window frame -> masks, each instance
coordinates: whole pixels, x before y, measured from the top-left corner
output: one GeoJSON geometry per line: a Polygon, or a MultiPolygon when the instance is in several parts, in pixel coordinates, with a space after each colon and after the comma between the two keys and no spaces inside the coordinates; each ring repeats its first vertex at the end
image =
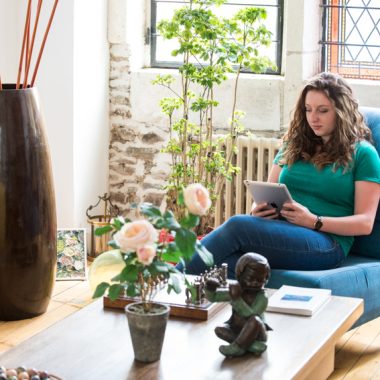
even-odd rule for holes
{"type": "MultiPolygon", "coordinates": [[[[170,61],[156,61],[157,41],[158,34],[156,29],[157,7],[157,3],[168,2],[164,0],[150,0],[150,26],[147,32],[147,41],[150,45],[150,68],[157,68],[170,69],[177,68],[181,65],[180,61],[176,62],[170,61]]],[[[262,74],[281,75],[282,65],[283,32],[284,18],[284,0],[276,0],[278,5],[266,5],[266,7],[275,7],[278,9],[277,14],[277,25],[276,23],[277,34],[276,38],[271,42],[276,44],[276,54],[275,52],[277,70],[273,70],[269,68],[262,74]]],[[[253,0],[249,6],[262,6],[262,4],[255,4],[253,0]]],[[[179,3],[183,4],[182,0],[174,1],[170,1],[170,3],[179,3]]],[[[248,70],[242,70],[242,72],[253,73],[248,70]]]]}
{"type": "MultiPolygon", "coordinates": [[[[370,64],[365,61],[348,60],[344,58],[346,54],[345,47],[355,46],[359,46],[363,48],[379,48],[380,44],[378,45],[366,44],[373,30],[363,44],[356,44],[348,43],[344,40],[343,31],[346,30],[346,24],[340,24],[347,18],[347,14],[342,12],[346,9],[380,10],[380,8],[366,5],[358,6],[343,4],[342,0],[323,0],[321,5],[322,11],[322,38],[319,43],[322,45],[321,64],[322,70],[337,73],[342,76],[347,78],[380,80],[380,63],[373,62],[370,64]]],[[[357,19],[351,21],[356,25],[362,16],[363,12],[357,19]]],[[[379,29],[379,23],[377,23],[372,30],[379,29]]],[[[376,57],[377,59],[380,55],[379,53],[376,57]]]]}

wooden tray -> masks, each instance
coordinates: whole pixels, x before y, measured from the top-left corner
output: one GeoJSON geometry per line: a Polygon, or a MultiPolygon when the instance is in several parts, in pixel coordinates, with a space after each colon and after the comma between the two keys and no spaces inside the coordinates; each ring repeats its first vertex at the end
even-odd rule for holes
{"type": "MultiPolygon", "coordinates": [[[[207,301],[204,302],[200,305],[186,304],[186,299],[185,292],[178,294],[172,291],[169,295],[164,287],[155,297],[154,302],[166,304],[170,306],[170,316],[177,317],[201,320],[207,320],[228,304],[226,303],[214,303],[207,301]]],[[[103,301],[103,306],[106,308],[112,308],[123,309],[128,304],[139,300],[135,298],[125,297],[120,297],[113,302],[108,296],[104,296],[103,301]]]]}

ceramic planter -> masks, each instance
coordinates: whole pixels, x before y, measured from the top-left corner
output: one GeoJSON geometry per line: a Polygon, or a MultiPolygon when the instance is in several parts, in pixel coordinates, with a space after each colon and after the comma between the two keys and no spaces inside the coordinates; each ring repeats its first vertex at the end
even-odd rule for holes
{"type": "Polygon", "coordinates": [[[0,306],[0,320],[15,320],[33,317],[45,312],[49,303],[55,279],[56,267],[56,237],[57,233],[55,200],[49,151],[45,134],[43,118],[36,88],[15,90],[15,85],[4,84],[0,94],[0,306]]]}
{"type": "Polygon", "coordinates": [[[152,303],[152,312],[148,313],[143,311],[143,302],[130,304],[125,307],[135,358],[137,360],[143,362],[153,362],[159,360],[161,354],[170,307],[166,305],[157,303],[152,303]]]}

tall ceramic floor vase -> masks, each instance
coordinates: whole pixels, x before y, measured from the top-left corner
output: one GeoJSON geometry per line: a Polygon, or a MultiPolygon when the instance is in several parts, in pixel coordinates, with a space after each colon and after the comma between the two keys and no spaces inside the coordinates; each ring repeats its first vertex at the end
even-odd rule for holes
{"type": "Polygon", "coordinates": [[[55,279],[56,263],[56,210],[49,150],[46,139],[38,95],[36,88],[16,90],[15,85],[5,84],[0,92],[0,320],[15,320],[33,317],[45,312],[49,303],[55,279]]]}
{"type": "Polygon", "coordinates": [[[139,302],[126,305],[125,310],[129,327],[135,359],[142,362],[153,362],[160,359],[165,333],[168,318],[170,310],[169,306],[164,304],[152,303],[150,312],[144,312],[143,303],[139,302]]]}

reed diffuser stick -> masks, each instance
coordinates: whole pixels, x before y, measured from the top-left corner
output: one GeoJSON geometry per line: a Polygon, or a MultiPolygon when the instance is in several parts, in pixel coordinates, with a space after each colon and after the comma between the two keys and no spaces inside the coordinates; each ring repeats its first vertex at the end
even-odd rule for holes
{"type": "Polygon", "coordinates": [[[28,76],[31,62],[34,44],[38,23],[43,0],[39,0],[38,2],[34,27],[29,51],[27,55],[27,67],[25,72],[24,81],[23,87],[26,88],[27,86],[28,76]]]}
{"type": "MultiPolygon", "coordinates": [[[[16,89],[19,89],[22,70],[22,69],[24,65],[23,60],[24,62],[24,55],[25,49],[28,53],[28,46],[27,39],[29,39],[28,35],[29,33],[30,20],[31,12],[31,0],[28,0],[28,4],[27,9],[25,20],[24,32],[22,45],[21,52],[20,56],[18,73],[16,85],[16,89]]],[[[26,59],[25,63],[26,61],[27,63],[27,58],[26,59]]],[[[26,64],[25,67],[26,69],[26,64]]],[[[27,57],[27,53],[26,54],[27,57]]]]}
{"type": "MultiPolygon", "coordinates": [[[[30,31],[31,17],[30,15],[29,20],[27,27],[27,31],[26,46],[26,52],[29,52],[30,44],[30,31]]],[[[28,62],[25,58],[24,62],[24,66],[25,66],[24,70],[26,71],[27,67],[27,64],[28,62]]],[[[30,11],[31,13],[31,10],[30,11]]]]}
{"type": "Polygon", "coordinates": [[[0,91],[3,89],[2,86],[1,74],[0,76],[0,91]]]}
{"type": "Polygon", "coordinates": [[[35,81],[39,66],[41,58],[45,45],[48,34],[52,23],[57,5],[59,0],[55,0],[51,13],[49,20],[40,49],[36,63],[34,71],[31,82],[31,86],[33,87],[35,81]]]}

